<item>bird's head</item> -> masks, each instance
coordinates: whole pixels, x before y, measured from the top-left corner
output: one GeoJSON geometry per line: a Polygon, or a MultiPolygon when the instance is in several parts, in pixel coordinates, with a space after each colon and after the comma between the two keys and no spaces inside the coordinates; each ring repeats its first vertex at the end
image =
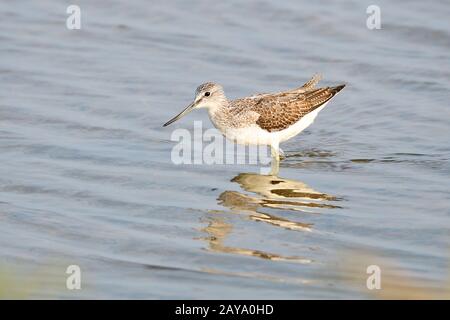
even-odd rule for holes
{"type": "Polygon", "coordinates": [[[218,84],[210,82],[208,82],[201,85],[196,89],[195,94],[195,98],[193,102],[189,105],[181,112],[163,125],[164,127],[176,121],[191,111],[195,109],[205,108],[210,109],[214,109],[221,106],[227,102],[222,86],[218,84]]]}

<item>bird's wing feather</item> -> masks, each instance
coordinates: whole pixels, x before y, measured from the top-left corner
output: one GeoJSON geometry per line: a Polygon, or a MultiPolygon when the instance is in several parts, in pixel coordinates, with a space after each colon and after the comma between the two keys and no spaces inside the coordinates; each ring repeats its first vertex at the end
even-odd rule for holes
{"type": "MultiPolygon", "coordinates": [[[[314,88],[322,78],[323,77],[319,74],[314,74],[313,77],[300,87],[299,87],[278,93],[280,94],[287,93],[300,93],[308,91],[314,89],[314,88]]],[[[257,99],[273,95],[273,93],[259,93],[252,96],[246,98],[248,99],[257,99]]]]}
{"type": "Polygon", "coordinates": [[[293,90],[294,91],[302,91],[304,92],[313,89],[319,82],[322,78],[323,77],[319,74],[314,74],[312,78],[302,86],[298,88],[293,90]]]}
{"type": "Polygon", "coordinates": [[[255,113],[259,115],[256,122],[259,127],[270,132],[280,131],[285,129],[297,122],[304,116],[322,105],[329,100],[345,86],[338,86],[336,87],[329,87],[310,90],[306,92],[298,92],[292,91],[269,95],[261,96],[259,99],[255,98],[246,98],[237,100],[238,104],[243,106],[242,111],[255,113]],[[248,99],[252,99],[249,101],[244,101],[248,99]]]}

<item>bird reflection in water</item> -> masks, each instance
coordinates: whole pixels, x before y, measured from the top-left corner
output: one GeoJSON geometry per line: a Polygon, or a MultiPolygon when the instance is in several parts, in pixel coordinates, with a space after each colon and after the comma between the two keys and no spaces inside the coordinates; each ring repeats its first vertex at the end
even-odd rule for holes
{"type": "Polygon", "coordinates": [[[218,199],[219,204],[230,209],[230,211],[213,211],[208,221],[208,226],[202,229],[209,236],[203,239],[208,240],[209,250],[217,252],[247,255],[277,261],[289,261],[299,263],[311,263],[310,259],[297,256],[286,256],[257,250],[226,246],[223,241],[232,233],[233,225],[225,220],[225,214],[233,213],[243,215],[249,219],[258,222],[262,222],[289,230],[303,232],[311,232],[313,228],[313,223],[294,221],[277,215],[266,213],[262,209],[286,211],[300,213],[318,214],[317,209],[333,209],[341,207],[331,203],[341,200],[336,197],[316,191],[302,182],[283,178],[273,175],[263,175],[248,173],[242,173],[230,180],[239,184],[242,190],[246,192],[226,191],[221,194],[218,199]]]}

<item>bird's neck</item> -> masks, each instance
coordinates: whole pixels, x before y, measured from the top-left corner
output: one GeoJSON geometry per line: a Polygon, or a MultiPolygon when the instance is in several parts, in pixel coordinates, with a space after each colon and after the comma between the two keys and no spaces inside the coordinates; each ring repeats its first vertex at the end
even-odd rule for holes
{"type": "Polygon", "coordinates": [[[228,100],[225,99],[222,103],[219,103],[208,109],[208,112],[210,119],[214,125],[214,126],[220,130],[224,129],[223,125],[226,124],[227,120],[229,116],[229,104],[228,100]]]}
{"type": "Polygon", "coordinates": [[[229,104],[228,100],[224,97],[224,98],[217,102],[213,105],[211,105],[208,109],[209,116],[212,118],[217,115],[224,112],[229,106],[229,104]]]}

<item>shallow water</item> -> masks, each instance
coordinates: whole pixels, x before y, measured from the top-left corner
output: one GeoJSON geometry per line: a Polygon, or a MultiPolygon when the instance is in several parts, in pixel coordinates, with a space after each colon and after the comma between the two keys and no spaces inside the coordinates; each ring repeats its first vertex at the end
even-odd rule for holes
{"type": "Polygon", "coordinates": [[[362,298],[374,297],[365,287],[366,269],[351,269],[361,253],[370,253],[368,264],[380,265],[383,273],[392,264],[425,291],[444,288],[449,268],[450,178],[450,73],[449,62],[450,42],[449,5],[447,1],[395,3],[380,0],[382,30],[366,29],[366,9],[371,1],[313,2],[226,1],[221,3],[176,1],[150,5],[144,0],[97,2],[81,0],[82,30],[66,30],[66,5],[57,1],[5,1],[0,12],[2,22],[0,60],[0,264],[26,284],[36,278],[40,281],[30,296],[40,298],[362,298]],[[221,83],[230,98],[300,86],[315,72],[323,73],[325,86],[347,83],[347,87],[322,112],[306,131],[281,146],[288,157],[282,162],[279,177],[261,176],[257,165],[174,165],[169,158],[174,144],[169,137],[175,128],[193,129],[193,120],[203,120],[204,128],[212,128],[205,112],[197,111],[164,130],[161,125],[191,101],[196,85],[209,80],[221,83]],[[82,290],[65,290],[65,267],[70,264],[79,265],[82,271],[82,290]]]}

